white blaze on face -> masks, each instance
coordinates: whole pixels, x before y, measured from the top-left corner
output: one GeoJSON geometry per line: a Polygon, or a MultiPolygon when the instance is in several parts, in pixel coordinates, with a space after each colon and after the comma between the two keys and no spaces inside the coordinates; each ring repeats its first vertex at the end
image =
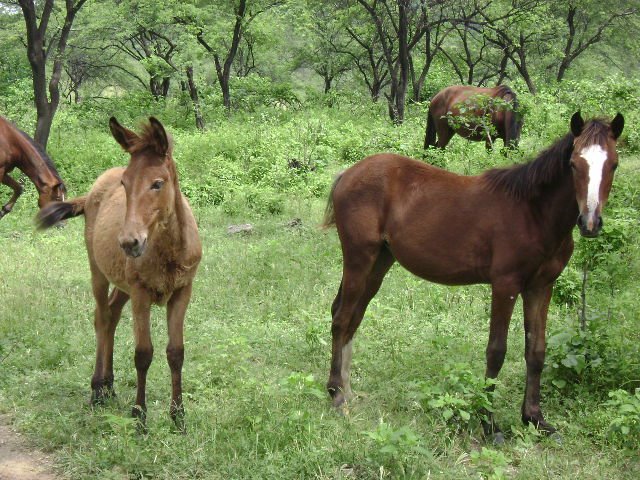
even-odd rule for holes
{"type": "Polygon", "coordinates": [[[607,159],[607,152],[599,145],[592,145],[583,149],[580,154],[587,162],[589,168],[588,173],[589,178],[587,192],[587,207],[591,221],[599,204],[599,195],[604,165],[607,159]]]}

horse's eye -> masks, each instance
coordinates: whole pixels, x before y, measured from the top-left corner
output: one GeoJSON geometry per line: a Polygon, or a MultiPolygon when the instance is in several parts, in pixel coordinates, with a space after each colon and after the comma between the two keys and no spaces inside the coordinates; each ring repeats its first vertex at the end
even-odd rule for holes
{"type": "Polygon", "coordinates": [[[151,190],[160,190],[164,184],[164,181],[158,180],[151,185],[151,190]]]}

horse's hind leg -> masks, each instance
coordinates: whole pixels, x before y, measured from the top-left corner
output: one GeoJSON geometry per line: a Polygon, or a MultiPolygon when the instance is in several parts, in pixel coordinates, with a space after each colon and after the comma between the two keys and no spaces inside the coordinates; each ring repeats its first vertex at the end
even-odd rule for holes
{"type": "Polygon", "coordinates": [[[343,279],[337,296],[332,306],[332,357],[330,374],[327,388],[333,399],[334,406],[339,407],[344,403],[350,393],[349,378],[352,350],[352,339],[361,321],[368,304],[379,288],[384,276],[393,262],[393,258],[385,247],[381,252],[379,245],[372,245],[368,248],[353,249],[345,249],[343,279]]]}
{"type": "Polygon", "coordinates": [[[167,315],[169,342],[166,350],[167,360],[171,371],[172,385],[172,395],[170,409],[170,415],[176,426],[181,432],[185,433],[184,416],[184,408],[182,398],[181,373],[184,359],[184,349],[183,332],[184,320],[186,309],[190,299],[192,290],[192,284],[189,284],[174,293],[168,303],[167,308],[167,315]]]}
{"type": "Polygon", "coordinates": [[[393,256],[387,247],[383,247],[367,279],[367,283],[364,292],[360,298],[358,304],[347,329],[347,333],[344,346],[342,352],[342,363],[341,374],[345,399],[349,400],[353,395],[350,384],[350,374],[353,349],[353,338],[364,316],[367,307],[372,298],[376,295],[386,274],[389,270],[395,260],[393,256]]]}
{"type": "Polygon", "coordinates": [[[92,274],[92,289],[96,304],[94,314],[94,324],[96,339],[96,359],[95,368],[91,384],[92,389],[91,404],[100,404],[109,393],[107,385],[105,385],[105,375],[108,362],[106,358],[108,340],[107,340],[111,319],[108,296],[109,283],[107,279],[91,261],[90,265],[92,274]]]}
{"type": "Polygon", "coordinates": [[[17,200],[23,192],[23,188],[20,184],[7,174],[2,175],[4,171],[0,170],[1,183],[9,187],[13,190],[13,194],[9,201],[0,209],[0,218],[11,212],[17,200]]]}
{"type": "Polygon", "coordinates": [[[129,295],[122,291],[114,287],[108,300],[109,312],[108,324],[105,326],[104,337],[104,351],[103,355],[104,361],[104,374],[103,387],[105,396],[115,396],[114,388],[113,359],[114,339],[115,331],[120,320],[123,307],[129,299],[129,295]]]}

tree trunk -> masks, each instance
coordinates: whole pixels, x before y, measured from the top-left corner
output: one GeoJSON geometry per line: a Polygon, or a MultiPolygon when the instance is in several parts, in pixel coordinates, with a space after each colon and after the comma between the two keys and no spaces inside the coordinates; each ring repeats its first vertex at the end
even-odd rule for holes
{"type": "Polygon", "coordinates": [[[19,0],[26,26],[27,46],[27,54],[32,72],[32,79],[37,116],[37,123],[34,140],[46,149],[53,119],[60,101],[59,83],[62,71],[64,53],[75,16],[86,0],[78,0],[74,6],[73,0],[66,0],[66,17],[53,52],[55,56],[52,68],[51,77],[47,83],[46,74],[46,61],[45,38],[49,20],[54,6],[54,0],[45,0],[39,24],[36,12],[35,2],[31,0],[19,0]]]}
{"type": "Polygon", "coordinates": [[[516,50],[518,57],[519,61],[513,61],[517,69],[522,77],[526,83],[530,93],[535,95],[537,92],[535,85],[532,80],[527,67],[526,60],[526,43],[524,39],[522,33],[520,36],[520,43],[516,50]]]}
{"type": "Polygon", "coordinates": [[[324,78],[324,93],[327,94],[331,90],[332,82],[332,77],[328,75],[325,75],[324,78]]]}
{"type": "Polygon", "coordinates": [[[191,65],[186,68],[187,82],[190,97],[192,101],[194,111],[196,127],[200,130],[204,130],[204,122],[201,111],[198,93],[193,77],[193,68],[191,65]]]}
{"type": "Polygon", "coordinates": [[[408,26],[407,7],[410,0],[398,0],[399,25],[398,26],[398,39],[399,47],[398,60],[400,68],[400,75],[395,100],[395,109],[398,117],[394,120],[396,124],[402,124],[404,120],[406,97],[406,93],[408,84],[409,70],[408,26]]]}

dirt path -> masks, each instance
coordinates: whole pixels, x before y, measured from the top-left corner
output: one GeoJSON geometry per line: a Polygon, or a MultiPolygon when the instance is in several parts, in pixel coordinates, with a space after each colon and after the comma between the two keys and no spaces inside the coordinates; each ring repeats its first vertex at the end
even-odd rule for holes
{"type": "Polygon", "coordinates": [[[0,415],[0,480],[57,480],[60,478],[52,473],[51,460],[44,454],[30,447],[28,444],[10,425],[9,417],[5,415],[0,415]]]}

